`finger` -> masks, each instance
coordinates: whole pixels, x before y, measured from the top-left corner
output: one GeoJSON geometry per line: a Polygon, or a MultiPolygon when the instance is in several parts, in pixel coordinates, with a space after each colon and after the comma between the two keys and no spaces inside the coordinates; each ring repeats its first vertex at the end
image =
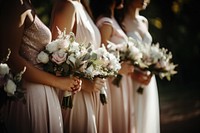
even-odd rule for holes
{"type": "Polygon", "coordinates": [[[95,83],[100,84],[104,84],[105,83],[105,79],[97,78],[95,81],[95,83]]]}
{"type": "Polygon", "coordinates": [[[80,91],[81,90],[81,86],[77,86],[75,87],[74,88],[73,93],[76,93],[80,91]]]}
{"type": "Polygon", "coordinates": [[[103,85],[102,85],[96,84],[94,88],[95,91],[99,91],[105,86],[103,85]]]}

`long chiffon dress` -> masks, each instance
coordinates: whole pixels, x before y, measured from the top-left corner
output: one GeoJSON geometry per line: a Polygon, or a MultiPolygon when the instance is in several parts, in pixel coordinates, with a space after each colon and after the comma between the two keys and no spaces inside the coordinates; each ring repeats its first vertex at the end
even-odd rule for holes
{"type": "MultiPolygon", "coordinates": [[[[110,107],[112,123],[112,129],[113,133],[134,133],[135,128],[134,121],[134,113],[132,91],[132,83],[131,78],[129,75],[125,75],[123,74],[120,82],[120,86],[118,87],[112,83],[113,79],[114,78],[109,78],[108,81],[108,88],[110,92],[110,102],[108,103],[110,107]]],[[[116,44],[116,45],[122,43],[127,40],[127,37],[118,24],[114,18],[103,17],[99,19],[96,24],[99,28],[104,24],[111,25],[113,28],[113,32],[111,38],[108,40],[110,41],[116,44]]]]}
{"type": "MultiPolygon", "coordinates": [[[[160,119],[159,102],[157,86],[155,75],[153,75],[151,79],[149,84],[145,87],[142,94],[137,93],[137,89],[142,85],[133,79],[134,101],[134,105],[136,120],[136,133],[160,133],[160,119]]],[[[132,20],[129,19],[129,17],[125,17],[123,24],[127,36],[131,37],[143,43],[146,43],[150,45],[152,42],[152,37],[148,31],[147,27],[146,29],[146,24],[143,23],[145,22],[142,22],[138,25],[134,25],[132,24],[132,20]],[[145,31],[142,37],[137,30],[139,27],[145,30],[145,31]]],[[[142,20],[144,20],[144,18],[139,19],[142,20]]]]}
{"type": "MultiPolygon", "coordinates": [[[[44,85],[26,81],[23,81],[23,88],[26,89],[25,97],[27,102],[25,104],[20,101],[14,101],[8,102],[6,106],[3,108],[4,118],[5,123],[8,133],[63,133],[63,126],[62,115],[59,100],[55,89],[49,86],[44,85]]],[[[36,58],[39,52],[44,49],[44,48],[51,40],[51,33],[49,29],[41,22],[36,15],[34,21],[31,26],[24,30],[20,51],[20,55],[31,64],[38,69],[42,69],[42,67],[36,62],[36,58]]]]}
{"type": "MultiPolygon", "coordinates": [[[[100,101],[100,99],[99,92],[87,92],[82,89],[81,91],[74,95],[73,96],[73,105],[72,109],[62,109],[64,124],[64,132],[67,133],[110,133],[111,131],[111,125],[109,121],[108,120],[108,116],[107,105],[103,105],[100,101]]],[[[76,41],[79,43],[91,43],[94,50],[100,47],[101,38],[100,33],[98,29],[80,2],[74,1],[70,1],[73,5],[75,9],[76,23],[76,41]]]]}

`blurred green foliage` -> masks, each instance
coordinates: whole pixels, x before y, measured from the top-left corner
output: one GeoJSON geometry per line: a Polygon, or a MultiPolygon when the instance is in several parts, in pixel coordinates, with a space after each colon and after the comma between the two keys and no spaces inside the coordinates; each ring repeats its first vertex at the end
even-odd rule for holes
{"type": "MultiPolygon", "coordinates": [[[[166,48],[172,51],[173,56],[175,64],[178,64],[177,70],[178,74],[172,77],[172,82],[177,83],[187,83],[195,81],[200,81],[199,74],[200,76],[200,70],[199,72],[200,64],[200,20],[199,22],[200,11],[197,6],[199,6],[195,0],[151,0],[151,2],[147,9],[141,12],[149,21],[149,28],[151,35],[152,33],[153,41],[155,43],[159,42],[161,46],[166,48]]],[[[53,2],[49,0],[34,0],[33,3],[39,16],[46,25],[49,26],[49,24],[53,2]]],[[[160,82],[168,82],[167,80],[163,80],[160,82]]]]}

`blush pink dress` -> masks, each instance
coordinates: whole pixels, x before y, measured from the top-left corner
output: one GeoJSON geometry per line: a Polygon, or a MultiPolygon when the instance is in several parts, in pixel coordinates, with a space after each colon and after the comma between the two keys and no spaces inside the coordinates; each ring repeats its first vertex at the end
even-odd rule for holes
{"type": "MultiPolygon", "coordinates": [[[[112,127],[112,129],[113,133],[134,133],[135,128],[134,121],[134,115],[132,91],[132,86],[131,77],[127,75],[121,75],[123,76],[119,87],[116,86],[112,84],[113,78],[108,79],[108,86],[110,93],[109,92],[110,98],[110,102],[108,103],[110,107],[111,111],[112,127]]],[[[99,28],[104,24],[111,25],[113,28],[113,32],[111,38],[108,40],[110,41],[116,44],[116,45],[122,43],[127,40],[127,37],[118,24],[114,18],[103,17],[99,19],[96,24],[99,28]]]]}
{"type": "MultiPolygon", "coordinates": [[[[25,99],[26,97],[26,103],[24,104],[20,101],[14,101],[7,103],[4,109],[4,117],[5,123],[8,133],[63,133],[63,126],[62,115],[59,100],[56,92],[54,88],[45,85],[24,81],[23,86],[26,90],[25,99]]],[[[51,33],[49,29],[41,22],[36,15],[34,21],[31,26],[24,30],[20,51],[20,55],[31,64],[39,69],[43,68],[36,62],[36,58],[39,52],[44,49],[44,48],[51,40],[51,33]]]]}
{"type": "MultiPolygon", "coordinates": [[[[64,124],[64,132],[67,133],[110,133],[111,129],[111,125],[109,121],[108,120],[108,115],[107,105],[102,105],[100,101],[99,92],[87,92],[82,89],[82,90],[73,96],[73,105],[72,109],[62,109],[64,124]]],[[[80,2],[74,1],[70,1],[73,5],[75,9],[76,15],[76,41],[79,43],[91,43],[94,50],[100,47],[101,38],[100,33],[98,29],[80,2]]]]}
{"type": "MultiPolygon", "coordinates": [[[[160,114],[159,103],[158,90],[155,75],[153,75],[150,82],[145,88],[142,94],[137,93],[137,89],[142,85],[133,79],[133,87],[134,93],[133,91],[134,97],[134,101],[136,124],[136,133],[160,133],[160,114]]],[[[143,16],[139,16],[141,21],[139,24],[133,24],[133,20],[131,19],[130,21],[130,17],[125,17],[124,21],[123,22],[124,28],[127,35],[128,36],[133,38],[143,43],[145,43],[151,45],[152,41],[152,38],[150,34],[146,25],[142,20],[144,20],[143,16]],[[137,29],[139,29],[144,31],[143,36],[143,37],[140,35],[137,29]]]]}

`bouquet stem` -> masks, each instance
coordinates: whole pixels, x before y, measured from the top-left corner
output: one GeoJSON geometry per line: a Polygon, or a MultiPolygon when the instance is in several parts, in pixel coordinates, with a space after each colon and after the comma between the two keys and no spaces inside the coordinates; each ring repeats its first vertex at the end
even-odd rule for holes
{"type": "Polygon", "coordinates": [[[71,108],[73,107],[72,94],[71,92],[67,91],[65,91],[64,96],[62,102],[62,106],[64,109],[71,108]]]}
{"type": "Polygon", "coordinates": [[[145,88],[141,86],[137,89],[137,93],[141,94],[142,96],[144,89],[145,88]]]}
{"type": "Polygon", "coordinates": [[[105,90],[105,87],[103,87],[100,91],[100,100],[103,105],[106,104],[107,104],[107,94],[105,90]]]}
{"type": "Polygon", "coordinates": [[[117,74],[117,78],[116,76],[115,79],[111,82],[118,87],[119,87],[121,79],[122,79],[122,75],[121,74],[117,74]]]}

